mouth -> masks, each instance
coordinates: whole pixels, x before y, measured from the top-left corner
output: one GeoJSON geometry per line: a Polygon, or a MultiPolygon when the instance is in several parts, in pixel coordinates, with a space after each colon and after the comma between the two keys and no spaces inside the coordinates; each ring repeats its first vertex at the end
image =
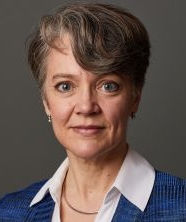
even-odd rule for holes
{"type": "Polygon", "coordinates": [[[82,134],[80,135],[87,136],[93,136],[93,135],[101,133],[105,128],[105,127],[98,125],[77,125],[79,126],[75,126],[71,127],[75,133],[82,134]]]}

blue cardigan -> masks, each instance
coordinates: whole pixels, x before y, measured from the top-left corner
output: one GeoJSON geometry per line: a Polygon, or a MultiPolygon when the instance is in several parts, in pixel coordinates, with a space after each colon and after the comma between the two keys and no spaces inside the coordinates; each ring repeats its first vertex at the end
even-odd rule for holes
{"type": "MultiPolygon", "coordinates": [[[[147,205],[143,212],[130,202],[123,196],[121,196],[117,208],[113,217],[112,222],[155,222],[186,222],[186,180],[181,179],[162,172],[156,171],[155,181],[151,195],[147,205]]],[[[25,189],[18,192],[6,195],[3,199],[0,200],[0,222],[50,222],[51,220],[54,208],[54,203],[49,193],[46,194],[44,199],[40,202],[31,207],[29,207],[31,201],[38,191],[43,185],[47,181],[43,181],[35,184],[25,189]]]]}

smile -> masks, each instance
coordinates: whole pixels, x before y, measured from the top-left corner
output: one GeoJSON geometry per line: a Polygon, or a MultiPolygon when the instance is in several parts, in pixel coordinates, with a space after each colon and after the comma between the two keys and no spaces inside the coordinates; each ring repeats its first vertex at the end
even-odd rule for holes
{"type": "Polygon", "coordinates": [[[84,125],[81,125],[77,126],[71,127],[75,133],[82,134],[80,135],[87,136],[93,136],[93,135],[101,133],[105,128],[106,127],[95,125],[87,125],[89,126],[84,125]]]}

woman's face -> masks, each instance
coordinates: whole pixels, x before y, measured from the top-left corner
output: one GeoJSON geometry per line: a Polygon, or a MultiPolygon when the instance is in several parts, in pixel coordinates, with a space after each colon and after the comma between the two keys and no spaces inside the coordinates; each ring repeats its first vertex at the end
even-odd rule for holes
{"type": "Polygon", "coordinates": [[[128,78],[119,76],[114,74],[96,75],[87,71],[82,69],[76,62],[72,53],[69,39],[67,35],[63,40],[64,53],[52,48],[48,56],[46,69],[47,73],[44,89],[44,104],[47,115],[51,115],[53,129],[56,136],[59,141],[65,148],[68,155],[74,156],[85,159],[91,159],[99,157],[105,154],[119,152],[124,149],[126,141],[126,134],[127,122],[132,112],[136,112],[139,105],[140,95],[134,96],[133,86],[128,78]]]}

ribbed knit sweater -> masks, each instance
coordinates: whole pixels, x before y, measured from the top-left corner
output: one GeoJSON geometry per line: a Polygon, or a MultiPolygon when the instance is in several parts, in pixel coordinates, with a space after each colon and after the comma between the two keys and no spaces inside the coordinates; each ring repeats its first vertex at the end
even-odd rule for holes
{"type": "MultiPolygon", "coordinates": [[[[162,172],[156,171],[155,181],[151,195],[147,205],[144,211],[142,211],[130,202],[123,196],[121,196],[119,202],[112,220],[112,222],[155,222],[186,222],[186,180],[178,178],[162,172]]],[[[7,195],[0,200],[0,222],[50,222],[52,218],[55,203],[48,192],[43,199],[38,203],[31,207],[29,207],[30,203],[36,194],[46,181],[41,181],[43,182],[36,183],[23,190],[13,193],[7,195]]]]}

